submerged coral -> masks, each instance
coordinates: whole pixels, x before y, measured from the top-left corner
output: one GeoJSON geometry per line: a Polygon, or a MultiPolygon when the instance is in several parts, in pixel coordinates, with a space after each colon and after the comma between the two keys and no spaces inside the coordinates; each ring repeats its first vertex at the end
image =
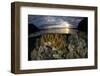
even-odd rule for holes
{"type": "Polygon", "coordinates": [[[86,33],[80,32],[75,33],[77,34],[62,34],[52,33],[48,33],[41,35],[40,36],[29,39],[29,45],[31,45],[31,47],[29,47],[30,55],[29,53],[30,60],[46,60],[61,59],[71,59],[82,58],[86,58],[88,57],[87,53],[88,55],[88,44],[87,46],[88,42],[86,33]]]}

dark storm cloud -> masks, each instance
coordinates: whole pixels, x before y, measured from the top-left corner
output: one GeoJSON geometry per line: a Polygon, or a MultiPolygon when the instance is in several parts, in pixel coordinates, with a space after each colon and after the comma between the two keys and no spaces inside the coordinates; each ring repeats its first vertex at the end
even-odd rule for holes
{"type": "Polygon", "coordinates": [[[75,27],[74,28],[78,26],[79,22],[85,17],[76,17],[62,16],[45,16],[33,15],[29,15],[28,17],[28,21],[29,25],[30,23],[35,25],[39,28],[41,26],[45,26],[47,24],[51,25],[49,24],[53,25],[51,24],[59,26],[58,25],[60,26],[61,23],[66,22],[72,25],[71,26],[71,27],[75,27]]]}

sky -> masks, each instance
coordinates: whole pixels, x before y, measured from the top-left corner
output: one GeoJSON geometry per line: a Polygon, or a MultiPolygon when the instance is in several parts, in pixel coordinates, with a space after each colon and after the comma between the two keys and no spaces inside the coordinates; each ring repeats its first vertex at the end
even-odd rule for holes
{"type": "Polygon", "coordinates": [[[63,23],[64,23],[70,27],[75,28],[77,28],[78,25],[81,20],[83,20],[84,17],[78,17],[64,16],[51,16],[37,15],[28,15],[28,24],[32,24],[36,25],[36,27],[40,28],[40,29],[44,27],[47,27],[49,25],[53,27],[54,26],[59,27],[63,27],[63,23]]]}

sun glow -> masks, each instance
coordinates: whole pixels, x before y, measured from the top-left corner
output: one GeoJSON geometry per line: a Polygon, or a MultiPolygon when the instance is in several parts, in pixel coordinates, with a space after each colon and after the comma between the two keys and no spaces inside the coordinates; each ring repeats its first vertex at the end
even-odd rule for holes
{"type": "Polygon", "coordinates": [[[70,24],[66,22],[62,22],[61,24],[63,27],[70,28],[70,24]]]}

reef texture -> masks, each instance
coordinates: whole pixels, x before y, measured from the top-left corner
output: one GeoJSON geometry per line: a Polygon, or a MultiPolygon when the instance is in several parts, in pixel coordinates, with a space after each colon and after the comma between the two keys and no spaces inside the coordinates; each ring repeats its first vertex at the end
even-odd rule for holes
{"type": "Polygon", "coordinates": [[[78,32],[74,34],[66,34],[50,33],[46,33],[36,37],[30,38],[29,39],[29,60],[47,60],[62,59],[72,59],[83,58],[87,58],[88,56],[88,45],[87,34],[83,32],[78,32]]]}

